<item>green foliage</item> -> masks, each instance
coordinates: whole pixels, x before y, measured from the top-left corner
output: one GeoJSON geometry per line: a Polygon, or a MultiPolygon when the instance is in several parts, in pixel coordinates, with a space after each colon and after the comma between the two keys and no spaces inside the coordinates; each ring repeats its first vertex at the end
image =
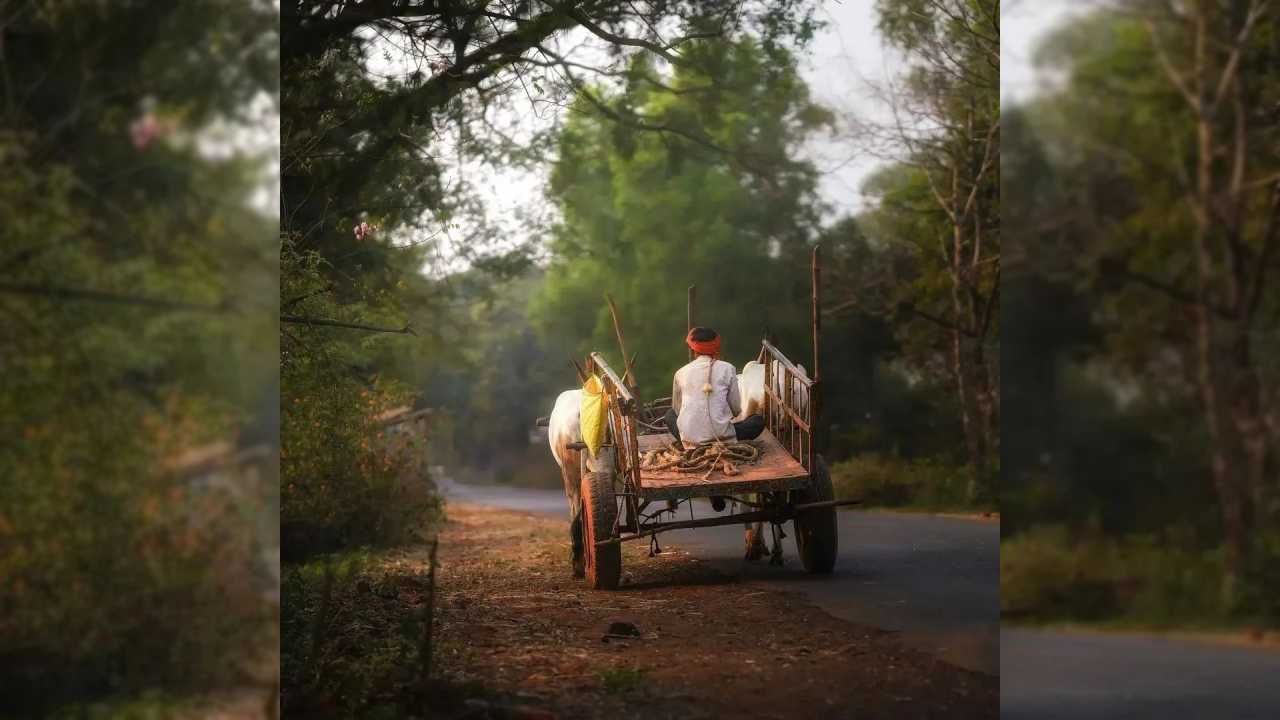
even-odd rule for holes
{"type": "Polygon", "coordinates": [[[1120,619],[1128,623],[1159,627],[1229,621],[1230,615],[1221,598],[1222,557],[1218,550],[1185,550],[1157,541],[1151,536],[1135,535],[1113,538],[1095,534],[1073,535],[1061,526],[1042,526],[1001,544],[1001,613],[1012,618],[1041,621],[1120,619]]]}
{"type": "Polygon", "coordinates": [[[77,704],[63,708],[51,715],[51,720],[169,720],[176,717],[193,716],[201,709],[189,699],[178,698],[155,691],[148,691],[135,698],[110,699],[88,704],[77,704]]]}
{"type": "Polygon", "coordinates": [[[637,363],[640,387],[650,398],[669,394],[671,373],[685,361],[685,287],[698,285],[697,321],[717,328],[725,338],[725,356],[738,366],[758,354],[758,340],[768,329],[801,361],[805,360],[806,250],[816,228],[818,208],[813,204],[814,168],[791,157],[791,149],[817,127],[807,91],[796,72],[794,61],[782,50],[767,51],[747,40],[735,44],[707,43],[697,46],[695,63],[663,80],[675,87],[705,87],[715,81],[718,91],[663,94],[638,86],[603,102],[639,108],[657,124],[665,124],[707,137],[720,151],[672,134],[621,129],[589,111],[585,102],[564,128],[548,191],[564,214],[549,243],[553,254],[544,289],[534,298],[534,324],[560,346],[578,355],[597,348],[618,362],[612,324],[602,296],[608,292],[619,306],[630,350],[641,355],[637,363]]]}
{"type": "Polygon", "coordinates": [[[1252,616],[1272,627],[1280,625],[1280,593],[1275,592],[1275,588],[1280,587],[1280,528],[1273,526],[1259,529],[1258,537],[1254,539],[1254,551],[1251,557],[1251,566],[1246,568],[1244,585],[1240,593],[1238,612],[1246,617],[1252,616]]]}
{"type": "MultiPolygon", "coordinates": [[[[1036,56],[1041,65],[1059,70],[1064,83],[1025,106],[1005,111],[1004,134],[1005,226],[1018,243],[1002,290],[1007,314],[1003,328],[1005,442],[1005,556],[1030,558],[1011,569],[1009,579],[1035,612],[1175,621],[1275,618],[1274,538],[1266,532],[1278,519],[1274,482],[1251,489],[1245,566],[1235,588],[1226,582],[1221,551],[1226,537],[1221,490],[1213,482],[1211,459],[1215,446],[1205,419],[1193,300],[1199,284],[1193,201],[1198,146],[1195,114],[1162,65],[1141,12],[1103,11],[1070,21],[1049,37],[1036,56]],[[1029,569],[1043,555],[1047,564],[1092,552],[1109,557],[1100,577],[1081,582],[1113,591],[1123,570],[1140,579],[1142,589],[1127,599],[1074,603],[1073,591],[1088,599],[1090,591],[1048,568],[1041,579],[1029,569]]],[[[1272,274],[1258,288],[1258,311],[1250,322],[1216,309],[1213,318],[1220,391],[1251,386],[1263,408],[1273,400],[1276,377],[1271,370],[1280,298],[1272,274]],[[1222,341],[1243,327],[1246,343],[1222,341]],[[1239,370],[1238,360],[1258,373],[1239,370]]],[[[1264,20],[1240,52],[1242,121],[1249,177],[1272,177],[1280,163],[1273,124],[1256,115],[1279,98],[1274,21],[1264,20]]],[[[1263,256],[1268,190],[1262,184],[1242,201],[1243,225],[1228,239],[1210,239],[1251,262],[1263,256]]],[[[1154,27],[1173,66],[1191,72],[1193,24],[1156,21],[1154,27]]],[[[1213,252],[1202,291],[1222,307],[1229,305],[1232,270],[1213,252]]],[[[1209,182],[1225,190],[1232,169],[1225,143],[1207,168],[1209,182]]],[[[1207,126],[1211,137],[1235,137],[1234,110],[1225,109],[1207,126]]],[[[1209,10],[1208,32],[1222,37],[1231,14],[1210,5],[1209,10]]],[[[1239,429],[1226,421],[1217,448],[1231,454],[1239,429]]],[[[1221,67],[1229,50],[1211,40],[1207,67],[1221,67]]],[[[1275,434],[1270,436],[1271,462],[1264,473],[1274,477],[1275,434]]],[[[1214,219],[1212,232],[1228,232],[1226,219],[1214,219]]]]}
{"type": "MultiPolygon", "coordinates": [[[[377,275],[399,273],[386,245],[353,242],[350,227],[364,218],[417,243],[424,252],[442,249],[459,260],[486,263],[511,245],[488,226],[481,203],[464,177],[449,172],[453,161],[527,166],[543,159],[547,138],[524,127],[513,137],[493,122],[496,117],[524,112],[524,104],[558,103],[578,85],[556,61],[557,40],[581,24],[561,3],[451,3],[445,12],[412,12],[395,3],[338,9],[323,0],[295,0],[282,22],[282,199],[284,229],[328,259],[377,275]],[[402,58],[405,70],[385,72],[379,61],[393,66],[402,58]]],[[[752,35],[771,53],[808,42],[821,23],[814,18],[819,3],[809,0],[761,3],[738,0],[646,4],[595,3],[575,9],[594,25],[632,38],[659,27],[678,36],[752,35]]],[[[575,56],[603,73],[639,83],[628,67],[652,55],[650,50],[602,40],[593,50],[575,56]]],[[[671,51],[696,56],[692,40],[671,51]]]]}
{"type": "MultiPolygon", "coordinates": [[[[358,371],[392,336],[350,337],[348,329],[282,323],[281,384],[281,445],[282,504],[280,518],[283,554],[290,559],[367,544],[388,545],[413,540],[441,507],[426,474],[425,438],[413,438],[408,445],[388,446],[378,416],[410,400],[400,383],[358,371]]],[[[338,306],[321,271],[325,263],[316,251],[300,251],[287,236],[281,243],[281,295],[290,312],[306,317],[385,323],[377,308],[354,302],[338,306]]]]}
{"type": "Polygon", "coordinates": [[[536,268],[501,286],[480,285],[486,276],[475,270],[454,280],[476,286],[459,289],[457,341],[451,363],[432,372],[425,390],[433,405],[449,411],[449,424],[440,428],[438,451],[447,453],[460,474],[483,480],[560,487],[558,469],[549,460],[546,443],[529,443],[536,416],[547,415],[557,394],[564,389],[565,375],[572,377],[567,355],[551,345],[530,323],[528,304],[543,282],[544,274],[536,268]]]}
{"type": "Polygon", "coordinates": [[[968,487],[971,472],[964,463],[930,458],[906,459],[869,454],[854,457],[832,465],[830,471],[837,498],[859,499],[865,507],[902,507],[937,511],[948,510],[989,509],[994,506],[994,490],[999,469],[981,483],[981,492],[973,498],[969,498],[968,487]]]}
{"type": "Polygon", "coordinates": [[[631,693],[642,688],[646,679],[647,671],[641,668],[623,667],[613,667],[600,672],[600,681],[605,692],[616,695],[631,693]]]}
{"type": "Polygon", "coordinates": [[[181,454],[212,442],[271,445],[275,430],[261,400],[275,366],[273,220],[245,203],[265,162],[237,150],[214,157],[202,147],[217,126],[244,127],[250,100],[275,89],[274,11],[258,2],[222,7],[198,3],[144,4],[27,2],[6,9],[0,39],[5,51],[0,138],[0,212],[6,219],[0,270],[0,467],[0,699],[0,715],[36,716],[64,702],[130,696],[154,688],[178,695],[227,683],[238,656],[269,652],[271,619],[260,559],[274,542],[262,518],[274,516],[274,476],[262,473],[263,487],[233,472],[225,479],[243,495],[202,487],[170,467],[181,454]],[[161,131],[147,143],[130,135],[149,118],[161,131]]]}
{"type": "MultiPolygon", "coordinates": [[[[919,370],[938,378],[940,369],[948,372],[975,486],[1000,454],[999,358],[1001,245],[999,59],[999,3],[994,0],[878,0],[876,10],[881,37],[903,52],[904,69],[893,97],[895,118],[906,119],[892,132],[894,142],[908,154],[903,165],[890,168],[867,184],[881,199],[873,215],[880,223],[880,241],[904,246],[914,267],[914,278],[898,285],[890,310],[915,320],[926,329],[903,324],[904,352],[919,370]]],[[[860,301],[865,289],[859,284],[850,294],[860,301]]]]}
{"type": "Polygon", "coordinates": [[[317,558],[304,564],[288,566],[282,578],[282,593],[290,600],[283,605],[281,620],[281,658],[282,716],[382,717],[376,713],[397,709],[411,694],[421,664],[419,655],[424,631],[422,603],[431,590],[424,575],[408,571],[385,556],[359,551],[317,558]]]}

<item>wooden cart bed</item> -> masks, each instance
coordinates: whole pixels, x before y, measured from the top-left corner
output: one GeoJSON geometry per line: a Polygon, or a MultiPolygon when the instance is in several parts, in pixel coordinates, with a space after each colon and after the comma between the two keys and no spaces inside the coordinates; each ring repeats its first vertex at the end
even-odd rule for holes
{"type": "MultiPolygon", "coordinates": [[[[742,495],[752,493],[789,490],[804,487],[808,482],[808,473],[800,462],[794,459],[767,429],[752,443],[762,448],[762,455],[756,463],[739,465],[740,473],[729,477],[717,470],[705,481],[701,480],[703,473],[684,473],[641,469],[639,494],[642,499],[651,500],[680,499],[718,495],[742,495]]],[[[674,438],[668,433],[658,433],[638,436],[638,445],[641,456],[648,451],[671,443],[674,438]]]]}

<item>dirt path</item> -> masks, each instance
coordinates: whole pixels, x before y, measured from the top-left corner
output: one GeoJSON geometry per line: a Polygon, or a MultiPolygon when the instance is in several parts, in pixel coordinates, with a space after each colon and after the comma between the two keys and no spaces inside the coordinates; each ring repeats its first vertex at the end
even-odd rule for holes
{"type": "MultiPolygon", "coordinates": [[[[624,585],[618,592],[593,592],[569,575],[567,526],[558,520],[482,506],[450,503],[448,523],[440,536],[435,664],[441,674],[457,684],[476,683],[528,708],[525,717],[719,718],[739,714],[756,718],[939,718],[997,718],[999,679],[955,667],[900,645],[892,634],[836,620],[793,593],[757,589],[737,582],[684,553],[670,552],[650,558],[644,543],[624,544],[624,585]],[[633,624],[641,636],[627,640],[603,639],[612,622],[633,624]]],[[[486,715],[476,703],[476,718],[486,715]]]]}

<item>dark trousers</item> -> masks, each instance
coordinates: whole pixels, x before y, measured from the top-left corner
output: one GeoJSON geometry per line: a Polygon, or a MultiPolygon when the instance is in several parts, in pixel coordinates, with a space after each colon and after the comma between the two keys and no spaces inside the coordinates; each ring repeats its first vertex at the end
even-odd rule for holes
{"type": "MultiPolygon", "coordinates": [[[[765,429],[765,421],[762,415],[757,414],[746,417],[743,421],[733,423],[736,439],[744,441],[756,439],[765,429]]],[[[674,409],[669,409],[665,416],[665,423],[668,431],[676,440],[680,440],[680,436],[677,421],[678,417],[674,409]]]]}

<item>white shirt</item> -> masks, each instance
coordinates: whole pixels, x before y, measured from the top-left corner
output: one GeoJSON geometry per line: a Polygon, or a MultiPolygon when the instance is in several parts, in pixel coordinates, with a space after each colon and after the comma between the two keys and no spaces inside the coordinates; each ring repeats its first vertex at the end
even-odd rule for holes
{"type": "Polygon", "coordinates": [[[672,406],[677,414],[677,424],[682,441],[696,444],[714,439],[732,439],[736,437],[732,419],[741,412],[741,403],[736,370],[732,364],[722,361],[715,361],[713,366],[710,356],[700,355],[675,373],[672,394],[672,406]],[[709,395],[703,391],[708,382],[712,388],[709,395]]]}

